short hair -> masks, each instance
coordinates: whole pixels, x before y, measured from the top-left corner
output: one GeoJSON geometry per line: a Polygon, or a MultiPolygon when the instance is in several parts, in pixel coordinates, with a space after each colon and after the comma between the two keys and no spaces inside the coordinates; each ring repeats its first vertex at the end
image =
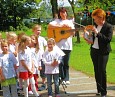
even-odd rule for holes
{"type": "Polygon", "coordinates": [[[106,15],[105,11],[99,8],[95,10],[92,12],[92,18],[96,16],[103,19],[104,21],[106,19],[106,15]]]}
{"type": "Polygon", "coordinates": [[[51,42],[54,46],[55,44],[55,39],[54,38],[50,38],[46,41],[49,42],[51,42]]]}
{"type": "Polygon", "coordinates": [[[7,32],[6,34],[7,38],[17,38],[17,34],[14,32],[7,32]]]}
{"type": "Polygon", "coordinates": [[[32,30],[37,30],[35,29],[41,28],[41,25],[35,24],[32,28],[32,30]]]}
{"type": "Polygon", "coordinates": [[[5,44],[9,45],[7,39],[2,39],[1,43],[1,47],[2,46],[5,44]]]}

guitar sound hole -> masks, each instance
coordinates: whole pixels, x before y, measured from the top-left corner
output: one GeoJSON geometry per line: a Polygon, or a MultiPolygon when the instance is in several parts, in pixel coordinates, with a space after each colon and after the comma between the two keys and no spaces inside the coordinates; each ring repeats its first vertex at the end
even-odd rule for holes
{"type": "Polygon", "coordinates": [[[61,34],[65,34],[65,31],[61,31],[61,34]]]}

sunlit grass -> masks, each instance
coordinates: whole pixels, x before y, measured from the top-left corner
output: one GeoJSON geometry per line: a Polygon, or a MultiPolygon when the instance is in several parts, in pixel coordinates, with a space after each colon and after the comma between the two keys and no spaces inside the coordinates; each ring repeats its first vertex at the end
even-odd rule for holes
{"type": "MultiPolygon", "coordinates": [[[[88,45],[81,37],[81,42],[80,44],[76,43],[76,38],[73,38],[73,49],[71,53],[70,62],[70,67],[75,68],[73,69],[81,71],[83,72],[90,76],[94,76],[93,67],[93,66],[90,56],[90,45],[88,45]]],[[[115,74],[115,36],[114,36],[111,43],[112,48],[112,52],[110,54],[109,60],[107,66],[107,79],[109,83],[115,83],[115,76],[114,78],[115,74]]]]}

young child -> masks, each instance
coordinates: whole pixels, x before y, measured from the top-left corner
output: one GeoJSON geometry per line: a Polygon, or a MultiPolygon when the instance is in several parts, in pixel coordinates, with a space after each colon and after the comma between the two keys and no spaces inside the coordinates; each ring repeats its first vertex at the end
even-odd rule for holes
{"type": "MultiPolygon", "coordinates": [[[[23,80],[20,78],[18,78],[19,82],[18,84],[19,88],[18,90],[18,94],[22,94],[23,86],[23,80]]],[[[26,32],[21,32],[17,34],[17,43],[19,46],[20,40],[21,42],[21,37],[26,34],[24,33],[26,32]]],[[[20,47],[18,46],[18,52],[20,52],[20,47]]],[[[19,77],[19,68],[17,69],[18,75],[19,77]]]]}
{"type": "Polygon", "coordinates": [[[14,32],[9,32],[6,34],[9,46],[9,51],[13,53],[15,56],[16,58],[17,56],[18,49],[17,40],[17,34],[14,32]]]}
{"type": "Polygon", "coordinates": [[[29,47],[28,47],[31,43],[31,38],[29,36],[23,35],[21,38],[21,40],[19,44],[20,48],[19,57],[19,78],[23,79],[24,81],[24,89],[23,87],[24,92],[24,96],[27,97],[28,97],[28,88],[29,82],[30,82],[32,90],[32,91],[36,97],[40,97],[40,96],[37,92],[35,87],[35,83],[33,75],[34,68],[32,60],[31,52],[29,47]]]}
{"type": "MultiPolygon", "coordinates": [[[[2,40],[1,44],[2,54],[0,54],[0,72],[1,70],[3,74],[5,79],[3,80],[5,81],[1,82],[1,84],[3,91],[3,97],[18,97],[16,83],[16,78],[15,80],[16,74],[16,67],[17,61],[13,53],[9,52],[9,49],[7,40],[2,40]]],[[[1,75],[1,71],[0,73],[1,75]]]]}
{"type": "Polygon", "coordinates": [[[58,53],[58,51],[54,49],[55,45],[55,40],[53,38],[49,38],[51,39],[48,39],[47,44],[48,46],[46,51],[44,52],[43,57],[43,61],[45,65],[45,72],[47,79],[48,94],[49,97],[52,97],[53,93],[52,95],[52,77],[53,77],[55,88],[55,93],[56,97],[60,97],[59,92],[59,65],[61,61],[61,57],[62,57],[60,53],[58,53]]]}
{"type": "MultiPolygon", "coordinates": [[[[32,55],[32,59],[34,64],[35,70],[34,68],[34,73],[33,74],[35,82],[36,90],[38,90],[38,82],[39,74],[39,70],[41,70],[41,66],[42,54],[41,50],[39,48],[38,37],[36,35],[32,35],[30,36],[31,38],[31,43],[30,47],[32,55]]],[[[33,94],[31,90],[30,84],[29,86],[29,94],[33,94]]]]}
{"type": "MultiPolygon", "coordinates": [[[[19,45],[17,41],[17,34],[15,32],[11,31],[12,32],[7,32],[6,35],[8,42],[9,47],[9,51],[14,54],[17,60],[18,60],[18,45],[19,45]]],[[[18,76],[17,83],[17,89],[20,90],[21,89],[19,85],[20,85],[19,82],[20,84],[19,80],[19,76],[18,76]]],[[[19,74],[19,69],[18,71],[19,64],[19,60],[17,64],[16,63],[17,67],[17,75],[20,75],[19,74]]],[[[18,90],[18,92],[19,92],[19,91],[18,90]]]]}
{"type": "MultiPolygon", "coordinates": [[[[35,24],[32,29],[33,33],[38,36],[39,49],[43,52],[41,53],[43,53],[46,46],[47,46],[47,42],[44,37],[40,36],[41,32],[41,25],[35,24]]],[[[41,91],[45,89],[46,87],[46,83],[45,85],[46,80],[46,76],[44,72],[45,72],[45,66],[41,60],[41,65],[42,69],[40,71],[40,76],[42,79],[42,84],[40,88],[39,87],[39,91],[41,91]]]]}

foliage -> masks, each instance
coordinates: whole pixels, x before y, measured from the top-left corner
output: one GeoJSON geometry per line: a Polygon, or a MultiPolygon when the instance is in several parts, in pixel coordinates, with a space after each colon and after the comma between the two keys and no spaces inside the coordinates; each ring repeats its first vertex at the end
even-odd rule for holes
{"type": "Polygon", "coordinates": [[[25,18],[29,17],[30,13],[32,13],[33,9],[34,11],[36,6],[34,6],[36,2],[37,3],[41,1],[42,0],[1,0],[0,3],[0,9],[1,13],[0,18],[1,21],[0,26],[0,30],[9,30],[10,25],[11,26],[15,28],[16,30],[17,25],[18,25],[22,22],[23,18],[25,18]]]}

